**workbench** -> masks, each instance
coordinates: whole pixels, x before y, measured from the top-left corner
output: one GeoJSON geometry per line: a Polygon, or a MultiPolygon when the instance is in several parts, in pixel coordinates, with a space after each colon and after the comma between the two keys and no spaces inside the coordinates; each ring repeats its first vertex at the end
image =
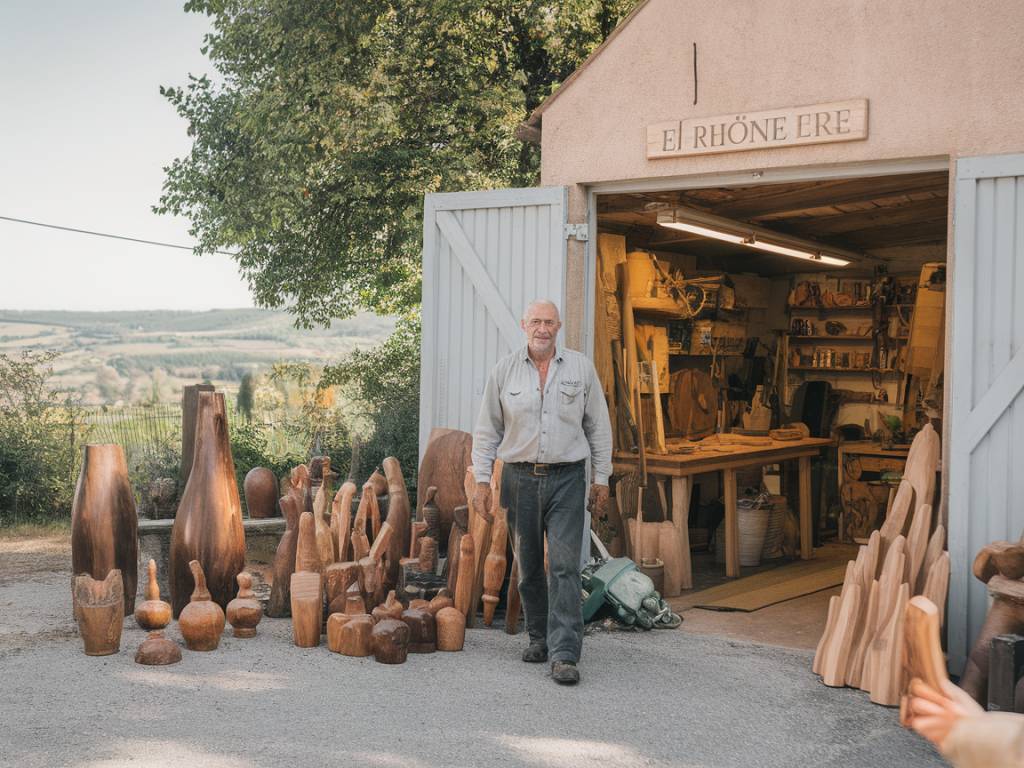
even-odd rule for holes
{"type": "MultiPolygon", "coordinates": [[[[669,442],[666,453],[646,453],[647,474],[659,480],[669,479],[672,484],[672,518],[681,537],[680,545],[689,553],[689,542],[687,521],[693,475],[722,471],[725,503],[725,531],[726,575],[733,578],[740,576],[736,471],[742,468],[775,464],[793,460],[798,461],[799,481],[799,523],[801,560],[813,557],[811,497],[811,459],[819,454],[822,449],[833,444],[831,439],[810,437],[797,440],[781,441],[768,438],[752,438],[749,443],[719,444],[714,435],[704,441],[679,443],[681,452],[673,453],[673,442],[669,442]]],[[[628,451],[614,451],[613,456],[613,473],[620,474],[637,470],[639,466],[639,455],[628,451]]],[[[688,572],[684,583],[692,583],[688,572]]],[[[739,440],[738,436],[724,436],[739,440]]]]}

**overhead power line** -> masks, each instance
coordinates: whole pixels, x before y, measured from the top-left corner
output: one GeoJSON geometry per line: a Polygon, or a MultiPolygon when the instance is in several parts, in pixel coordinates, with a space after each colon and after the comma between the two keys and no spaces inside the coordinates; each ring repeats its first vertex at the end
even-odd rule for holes
{"type": "MultiPolygon", "coordinates": [[[[184,245],[144,239],[121,235],[94,231],[47,223],[0,215],[0,220],[2,220],[45,228],[132,242],[156,246],[183,250],[194,251],[195,247],[184,245]]],[[[233,256],[238,254],[230,252],[217,250],[212,253],[233,256]]]]}

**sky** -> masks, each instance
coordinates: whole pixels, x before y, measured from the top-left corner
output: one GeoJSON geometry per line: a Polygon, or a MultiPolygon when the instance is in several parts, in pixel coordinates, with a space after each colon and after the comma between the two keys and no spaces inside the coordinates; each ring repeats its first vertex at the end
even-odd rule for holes
{"type": "MultiPolygon", "coordinates": [[[[150,207],[158,202],[164,176],[162,168],[190,150],[185,123],[159,93],[159,85],[185,85],[188,74],[215,73],[199,49],[209,24],[205,16],[183,12],[183,0],[1,0],[0,5],[0,215],[191,246],[187,220],[152,214],[150,207]]],[[[230,256],[195,256],[190,252],[56,231],[0,220],[0,309],[134,310],[139,309],[203,309],[253,306],[250,293],[230,256]]]]}

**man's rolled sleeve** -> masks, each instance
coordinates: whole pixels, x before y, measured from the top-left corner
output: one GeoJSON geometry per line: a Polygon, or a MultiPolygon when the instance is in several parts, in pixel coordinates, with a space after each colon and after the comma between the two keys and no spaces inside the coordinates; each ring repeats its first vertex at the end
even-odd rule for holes
{"type": "Polygon", "coordinates": [[[587,389],[583,425],[584,432],[590,446],[592,467],[594,474],[593,483],[600,485],[608,485],[611,472],[612,439],[610,418],[602,387],[592,363],[590,367],[590,379],[587,389]]]}
{"type": "Polygon", "coordinates": [[[501,443],[504,433],[504,421],[500,402],[499,389],[493,370],[488,378],[473,435],[473,446],[472,453],[474,477],[477,483],[485,483],[490,481],[498,447],[501,443]]]}

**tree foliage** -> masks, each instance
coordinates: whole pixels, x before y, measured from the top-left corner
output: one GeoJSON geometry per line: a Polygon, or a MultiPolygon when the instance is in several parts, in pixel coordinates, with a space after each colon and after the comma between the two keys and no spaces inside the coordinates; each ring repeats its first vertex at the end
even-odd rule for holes
{"type": "Polygon", "coordinates": [[[427,192],[529,185],[537,181],[540,152],[514,138],[515,128],[605,37],[637,0],[239,0],[189,0],[185,10],[208,14],[213,28],[203,47],[220,76],[191,76],[186,86],[160,89],[188,124],[194,143],[190,154],[171,163],[157,212],[188,216],[202,252],[231,248],[260,305],[291,308],[300,324],[324,324],[362,308],[386,314],[403,314],[419,302],[422,196],[427,192]]]}

